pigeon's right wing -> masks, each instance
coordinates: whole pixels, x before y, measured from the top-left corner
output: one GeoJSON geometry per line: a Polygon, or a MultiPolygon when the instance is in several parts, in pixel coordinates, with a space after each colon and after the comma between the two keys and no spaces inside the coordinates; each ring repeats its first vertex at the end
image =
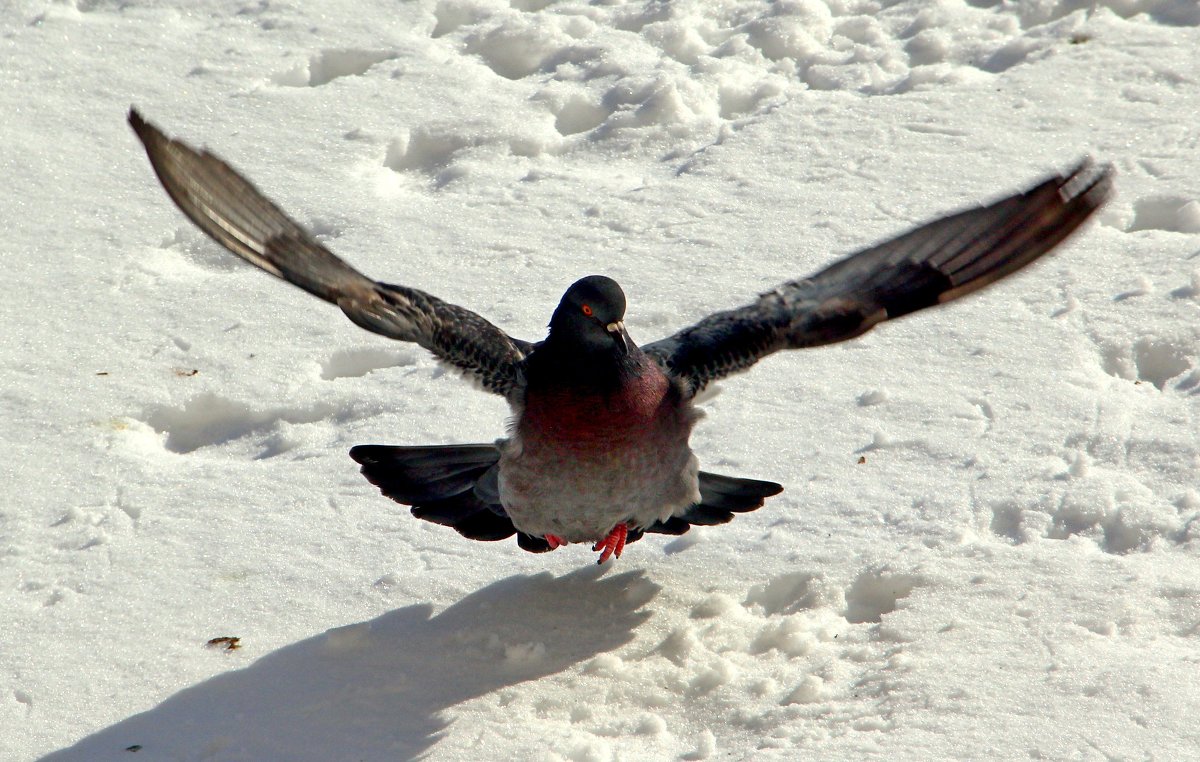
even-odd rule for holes
{"type": "Polygon", "coordinates": [[[208,151],[198,152],[179,140],[171,140],[131,108],[128,121],[144,145],[152,165],[169,196],[200,229],[230,251],[262,269],[340,307],[353,322],[366,329],[394,339],[414,342],[479,382],[486,390],[511,398],[523,384],[522,364],[532,345],[509,336],[479,315],[415,289],[376,282],[359,273],[323,246],[226,163],[208,151]]]}
{"type": "Polygon", "coordinates": [[[946,302],[987,286],[1033,262],[1065,239],[1108,199],[1111,192],[1112,169],[1083,162],[1066,175],[1053,177],[1021,194],[933,221],[894,239],[844,258],[809,278],[788,282],[740,309],[716,313],[667,338],[642,347],[672,374],[687,382],[693,396],[712,381],[745,369],[775,351],[828,344],[855,338],[881,322],[946,302]]]}

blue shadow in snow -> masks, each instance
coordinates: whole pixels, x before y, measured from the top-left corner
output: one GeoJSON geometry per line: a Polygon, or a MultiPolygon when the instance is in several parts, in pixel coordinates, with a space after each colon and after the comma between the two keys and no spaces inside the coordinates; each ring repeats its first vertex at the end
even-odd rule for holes
{"type": "Polygon", "coordinates": [[[223,673],[173,695],[154,708],[90,735],[71,747],[44,757],[45,762],[179,760],[400,760],[417,758],[435,744],[449,724],[441,712],[466,701],[509,686],[551,675],[629,642],[638,626],[651,616],[643,609],[661,590],[637,571],[602,577],[603,570],[591,567],[555,578],[548,573],[513,576],[488,585],[434,616],[428,604],[408,606],[363,623],[332,630],[270,653],[242,669],[223,673]]]}

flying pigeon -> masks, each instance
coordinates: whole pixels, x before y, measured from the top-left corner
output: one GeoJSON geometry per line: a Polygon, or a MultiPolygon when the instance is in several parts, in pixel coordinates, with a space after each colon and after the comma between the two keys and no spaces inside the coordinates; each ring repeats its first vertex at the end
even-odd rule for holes
{"type": "Polygon", "coordinates": [[[688,440],[700,415],[695,397],[715,380],[746,369],[775,351],[824,345],[855,338],[881,322],[953,300],[987,286],[1039,259],[1076,230],[1110,196],[1113,171],[1086,161],[1019,194],[944,217],[837,261],[810,277],[789,281],[742,307],[713,314],[670,336],[639,347],[625,329],[626,298],[616,281],[596,274],[572,283],[551,316],[547,338],[535,343],[513,338],[479,315],[415,289],[371,280],[337,257],[219,157],[170,138],[131,108],[128,118],[166,192],[193,224],[237,256],[337,306],[358,326],[397,340],[414,342],[508,402],[514,414],[508,436],[490,444],[431,446],[358,445],[349,452],[368,480],[419,518],[451,527],[469,539],[495,541],[516,535],[520,548],[539,553],[571,543],[593,543],[601,564],[647,533],[683,534],[693,525],[721,525],[783,490],[778,483],[701,472],[688,440]]]}

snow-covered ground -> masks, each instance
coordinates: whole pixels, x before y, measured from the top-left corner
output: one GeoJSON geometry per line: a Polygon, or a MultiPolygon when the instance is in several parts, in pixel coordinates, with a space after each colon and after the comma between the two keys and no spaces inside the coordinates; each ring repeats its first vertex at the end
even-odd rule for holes
{"type": "Polygon", "coordinates": [[[5,295],[0,302],[0,624],[0,760],[78,760],[702,759],[1195,758],[1200,741],[1200,8],[1194,0],[743,0],[697,1],[395,0],[11,0],[0,9],[0,212],[5,295]],[[585,273],[608,273],[626,287],[631,335],[644,343],[933,216],[1017,190],[1088,153],[1118,168],[1118,197],[1053,258],[978,296],[883,327],[852,344],[776,356],[722,386],[693,442],[705,468],[783,482],[785,493],[726,526],[642,540],[605,569],[585,547],[528,555],[511,542],[478,544],[411,517],[364,481],[345,452],[352,444],[489,442],[503,432],[505,405],[439,369],[422,350],[360,332],[335,309],[243,265],[198,233],[166,199],[124,118],[131,103],[174,135],[214,148],[360,270],[472,307],[518,337],[537,340],[564,287],[585,273]],[[204,647],[217,636],[240,637],[239,650],[204,647]]]}

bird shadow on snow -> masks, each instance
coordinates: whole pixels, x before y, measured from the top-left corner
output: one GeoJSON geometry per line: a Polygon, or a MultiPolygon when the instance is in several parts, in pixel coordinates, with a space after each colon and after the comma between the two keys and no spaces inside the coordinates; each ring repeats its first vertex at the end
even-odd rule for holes
{"type": "Polygon", "coordinates": [[[155,708],[121,721],[43,759],[48,761],[178,759],[264,760],[411,759],[422,755],[453,727],[441,712],[469,700],[520,683],[549,676],[629,642],[650,613],[643,609],[661,590],[637,571],[602,577],[603,570],[592,567],[555,578],[548,573],[511,576],[480,589],[434,616],[430,604],[410,605],[365,622],[331,630],[272,652],[242,669],[224,673],[172,695],[155,708]]]}

